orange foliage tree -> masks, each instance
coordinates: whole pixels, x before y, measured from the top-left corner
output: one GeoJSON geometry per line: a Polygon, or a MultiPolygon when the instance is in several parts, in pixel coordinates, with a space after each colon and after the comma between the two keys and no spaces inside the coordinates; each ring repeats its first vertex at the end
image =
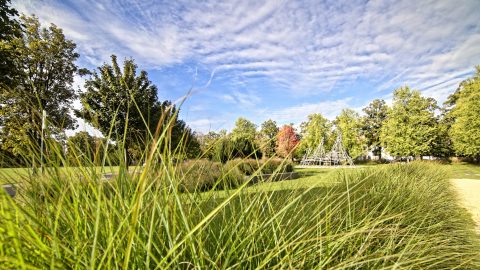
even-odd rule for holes
{"type": "Polygon", "coordinates": [[[295,132],[294,128],[290,125],[284,125],[279,131],[277,135],[277,140],[276,151],[279,156],[284,157],[289,157],[289,156],[293,158],[292,154],[295,149],[298,145],[299,144],[299,140],[297,135],[295,132]]]}

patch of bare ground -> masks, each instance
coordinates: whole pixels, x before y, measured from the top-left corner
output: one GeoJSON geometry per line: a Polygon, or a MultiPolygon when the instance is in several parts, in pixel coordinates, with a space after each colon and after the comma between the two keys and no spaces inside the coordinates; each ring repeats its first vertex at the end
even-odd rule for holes
{"type": "Polygon", "coordinates": [[[461,204],[471,213],[474,220],[476,224],[476,230],[479,235],[480,233],[480,180],[472,179],[452,179],[452,182],[458,193],[460,198],[461,204]]]}

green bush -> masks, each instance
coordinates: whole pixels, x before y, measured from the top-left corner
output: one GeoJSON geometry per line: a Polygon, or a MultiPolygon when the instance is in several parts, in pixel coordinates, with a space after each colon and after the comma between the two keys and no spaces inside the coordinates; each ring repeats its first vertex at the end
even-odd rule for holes
{"type": "Polygon", "coordinates": [[[293,164],[289,161],[280,159],[271,159],[264,162],[264,166],[262,169],[262,173],[267,174],[271,174],[277,172],[281,173],[286,172],[293,172],[294,168],[293,164]]]}
{"type": "Polygon", "coordinates": [[[180,190],[189,192],[200,191],[204,191],[214,189],[227,189],[236,188],[244,182],[244,177],[236,167],[225,166],[219,162],[214,162],[206,160],[193,160],[180,164],[177,171],[180,175],[180,190]]]}
{"type": "Polygon", "coordinates": [[[292,163],[288,161],[280,159],[259,160],[251,159],[235,159],[227,162],[226,165],[233,167],[237,167],[244,174],[248,176],[252,175],[255,173],[267,174],[289,172],[293,172],[293,168],[294,168],[292,163]]]}

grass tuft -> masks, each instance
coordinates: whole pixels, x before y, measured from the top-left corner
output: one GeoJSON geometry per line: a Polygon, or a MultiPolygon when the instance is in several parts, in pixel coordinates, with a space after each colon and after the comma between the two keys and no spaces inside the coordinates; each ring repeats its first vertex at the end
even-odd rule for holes
{"type": "Polygon", "coordinates": [[[440,165],[417,162],[403,165],[388,165],[358,170],[341,170],[329,176],[334,184],[329,186],[296,187],[294,179],[289,189],[272,190],[263,188],[269,183],[248,187],[253,176],[264,171],[280,172],[267,164],[234,162],[224,165],[202,161],[176,162],[173,153],[152,148],[145,166],[128,169],[122,164],[112,179],[106,181],[100,172],[106,171],[107,163],[98,168],[78,161],[74,170],[63,169],[60,165],[47,167],[44,174],[27,174],[18,189],[18,195],[13,200],[2,191],[0,195],[0,260],[3,269],[42,269],[47,268],[70,269],[179,269],[189,268],[210,269],[262,269],[267,268],[308,269],[313,268],[346,269],[410,268],[417,269],[479,269],[479,245],[473,230],[472,219],[456,204],[457,200],[448,180],[449,176],[440,165]],[[227,190],[222,192],[180,187],[196,181],[208,181],[227,190]],[[235,182],[235,190],[226,183],[239,175],[243,181],[235,182]],[[248,178],[243,176],[242,171],[250,171],[248,178]]]}

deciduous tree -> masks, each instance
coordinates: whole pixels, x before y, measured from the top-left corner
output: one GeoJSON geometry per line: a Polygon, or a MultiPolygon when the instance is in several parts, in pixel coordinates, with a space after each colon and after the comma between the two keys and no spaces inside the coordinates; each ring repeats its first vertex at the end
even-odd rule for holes
{"type": "Polygon", "coordinates": [[[278,155],[282,157],[291,157],[293,160],[293,153],[295,149],[298,145],[299,144],[299,140],[297,135],[292,125],[284,125],[279,131],[277,135],[277,146],[276,150],[278,155]]]}
{"type": "Polygon", "coordinates": [[[253,122],[241,117],[236,120],[235,124],[235,128],[231,131],[230,138],[233,143],[235,151],[233,156],[242,158],[247,157],[257,157],[262,156],[255,142],[256,130],[256,126],[253,122]]]}
{"type": "Polygon", "coordinates": [[[332,146],[334,138],[332,131],[332,123],[322,115],[319,113],[315,114],[308,115],[308,121],[301,124],[301,135],[302,139],[299,147],[302,152],[309,148],[312,149],[316,148],[323,139],[325,147],[328,149],[332,146]]]}
{"type": "Polygon", "coordinates": [[[231,135],[233,140],[244,139],[251,141],[253,141],[255,137],[256,131],[256,125],[252,122],[244,118],[241,117],[236,120],[234,129],[232,130],[231,135]]]}
{"type": "Polygon", "coordinates": [[[260,147],[263,155],[265,157],[270,157],[274,155],[275,154],[276,142],[276,136],[278,133],[279,129],[276,122],[270,119],[262,123],[260,132],[257,136],[257,143],[260,147]]]}
{"type": "Polygon", "coordinates": [[[77,69],[75,62],[79,55],[75,51],[76,45],[70,40],[66,39],[61,29],[52,24],[47,28],[42,28],[37,18],[21,16],[21,22],[24,26],[24,31],[19,37],[15,37],[8,41],[9,46],[15,47],[14,67],[19,70],[11,87],[2,87],[0,94],[0,115],[2,127],[1,134],[2,146],[16,153],[24,152],[37,153],[41,138],[41,126],[42,110],[47,111],[47,134],[54,135],[62,134],[63,130],[75,127],[75,121],[69,113],[73,100],[76,96],[72,85],[77,69]]]}
{"type": "Polygon", "coordinates": [[[455,152],[459,155],[471,157],[480,160],[480,66],[476,66],[476,71],[472,78],[470,78],[462,82],[457,90],[449,99],[450,102],[453,106],[449,114],[453,121],[450,131],[451,138],[455,152]]]}
{"type": "Polygon", "coordinates": [[[10,0],[0,0],[0,90],[6,91],[5,88],[14,87],[16,79],[20,72],[15,64],[16,50],[15,42],[12,41],[21,37],[22,33],[21,25],[17,18],[19,12],[10,6],[10,0]]]}
{"type": "Polygon", "coordinates": [[[349,155],[354,159],[364,154],[365,152],[365,140],[361,132],[361,121],[360,117],[358,113],[350,109],[344,109],[339,116],[335,119],[334,123],[342,135],[342,143],[349,155]]]}
{"type": "Polygon", "coordinates": [[[415,90],[411,91],[409,87],[404,87],[394,91],[393,104],[392,108],[388,110],[387,118],[381,132],[381,142],[390,154],[397,156],[413,156],[420,157],[424,155],[429,155],[432,153],[433,145],[438,135],[438,127],[436,118],[434,112],[437,107],[436,102],[433,98],[428,98],[422,97],[419,91],[415,90]]]}
{"type": "Polygon", "coordinates": [[[362,109],[365,115],[362,119],[362,132],[365,137],[368,148],[376,155],[381,159],[382,145],[381,147],[380,137],[381,131],[383,124],[387,117],[388,107],[384,100],[379,99],[375,99],[366,107],[362,109]]]}

